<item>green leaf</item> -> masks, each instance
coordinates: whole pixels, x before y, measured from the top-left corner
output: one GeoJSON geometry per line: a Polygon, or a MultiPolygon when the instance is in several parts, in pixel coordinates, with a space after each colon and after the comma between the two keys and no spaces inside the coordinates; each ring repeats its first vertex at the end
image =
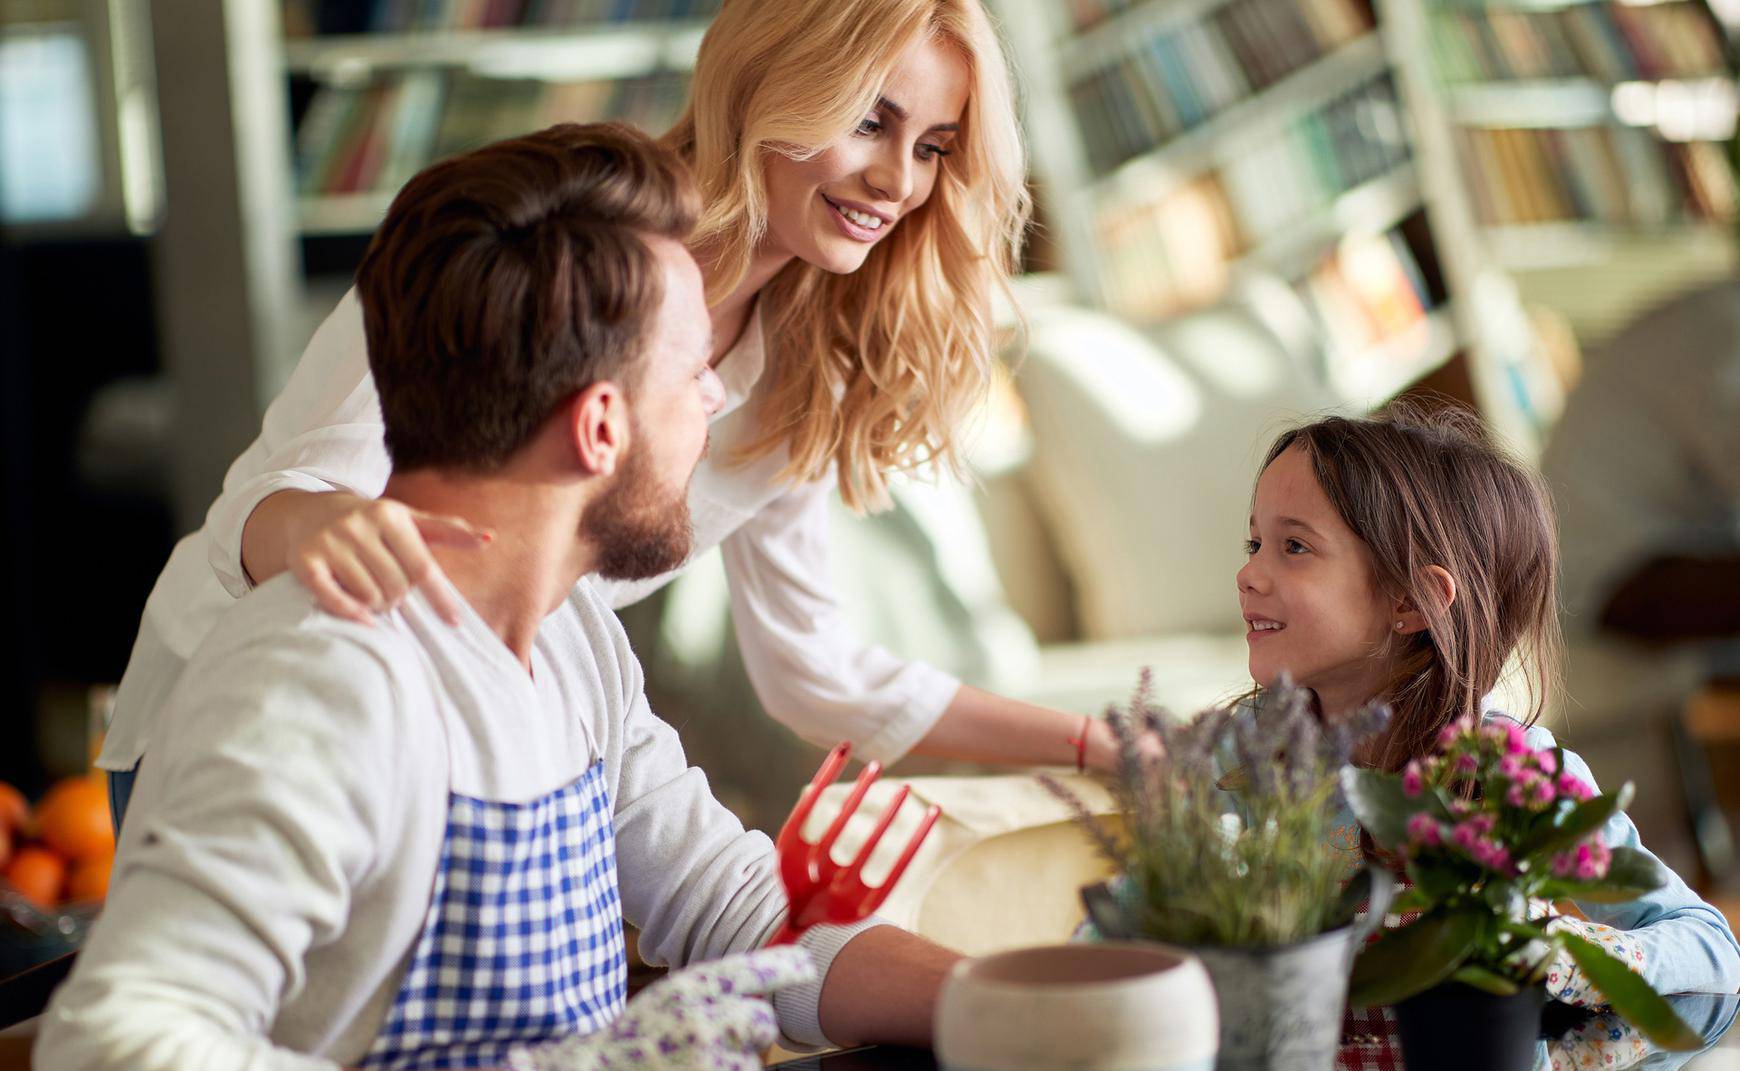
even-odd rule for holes
{"type": "Polygon", "coordinates": [[[1595,903],[1623,903],[1633,901],[1667,883],[1667,874],[1662,865],[1652,857],[1631,848],[1619,847],[1612,849],[1612,857],[1606,877],[1592,881],[1583,881],[1572,878],[1551,878],[1541,884],[1537,895],[1550,899],[1567,899],[1595,903]]]}
{"type": "Polygon", "coordinates": [[[1695,1051],[1704,1047],[1706,1040],[1683,1021],[1666,1001],[1660,996],[1638,975],[1600,946],[1576,934],[1564,932],[1559,935],[1574,961],[1615,1012],[1657,1046],[1672,1051],[1695,1051]]]}
{"type": "Polygon", "coordinates": [[[1406,824],[1413,815],[1429,808],[1435,809],[1436,800],[1427,792],[1411,798],[1404,793],[1399,775],[1376,770],[1351,767],[1342,769],[1341,781],[1344,794],[1358,821],[1380,846],[1389,851],[1398,851],[1406,842],[1406,824]]]}
{"type": "Polygon", "coordinates": [[[1404,927],[1388,931],[1363,950],[1356,961],[1350,982],[1349,1002],[1357,1006],[1389,1005],[1436,985],[1461,966],[1480,936],[1482,916],[1479,912],[1460,911],[1451,913],[1427,915],[1404,927]]]}
{"type": "Polygon", "coordinates": [[[1468,963],[1451,974],[1451,979],[1498,996],[1509,996],[1515,994],[1520,988],[1517,983],[1487,968],[1468,963]]]}
{"type": "Polygon", "coordinates": [[[1586,801],[1566,811],[1557,811],[1552,822],[1534,831],[1519,844],[1515,856],[1519,859],[1528,859],[1532,864],[1545,867],[1550,866],[1552,856],[1601,828],[1612,816],[1628,806],[1634,793],[1632,782],[1626,782],[1617,792],[1605,794],[1586,801]]]}

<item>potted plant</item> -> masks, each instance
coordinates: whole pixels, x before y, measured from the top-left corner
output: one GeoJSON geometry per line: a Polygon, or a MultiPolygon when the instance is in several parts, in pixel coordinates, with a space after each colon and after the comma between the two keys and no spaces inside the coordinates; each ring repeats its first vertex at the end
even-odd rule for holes
{"type": "Polygon", "coordinates": [[[1152,940],[1186,948],[1200,957],[1216,987],[1221,1010],[1219,1069],[1331,1069],[1340,1039],[1347,980],[1354,952],[1382,918],[1392,886],[1387,870],[1362,866],[1357,830],[1337,827],[1346,819],[1338,776],[1356,745],[1387,722],[1388,710],[1374,706],[1327,727],[1312,713],[1308,693],[1283,686],[1256,702],[1206,711],[1185,723],[1174,722],[1152,705],[1149,676],[1145,671],[1128,711],[1110,708],[1105,715],[1120,744],[1120,763],[1112,785],[1122,819],[1102,823],[1060,784],[1047,778],[1048,787],[1068,804],[1116,871],[1111,883],[1083,890],[1093,925],[1104,938],[1152,940]],[[1368,898],[1373,907],[1356,927],[1357,908],[1368,898]],[[1159,738],[1161,750],[1143,746],[1149,733],[1159,738]]]}
{"type": "Polygon", "coordinates": [[[1619,902],[1631,900],[1665,882],[1658,863],[1638,851],[1604,844],[1601,828],[1631,800],[1632,785],[1598,797],[1587,784],[1564,770],[1562,749],[1531,749],[1516,722],[1460,720],[1442,731],[1435,754],[1396,773],[1350,769],[1343,774],[1346,795],[1364,829],[1403,864],[1411,886],[1399,895],[1391,910],[1419,917],[1385,933],[1362,952],[1354,970],[1350,998],[1357,1005],[1395,1005],[1406,1065],[1413,1071],[1443,1066],[1532,1067],[1545,993],[1543,978],[1563,950],[1622,1018],[1663,1049],[1692,1050],[1705,1044],[1639,976],[1593,941],[1549,926],[1556,901],[1619,902]]]}

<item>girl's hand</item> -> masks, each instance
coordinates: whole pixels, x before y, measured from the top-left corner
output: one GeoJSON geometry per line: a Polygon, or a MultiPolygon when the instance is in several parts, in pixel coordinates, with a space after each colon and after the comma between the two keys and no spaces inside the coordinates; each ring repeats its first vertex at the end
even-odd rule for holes
{"type": "Polygon", "coordinates": [[[495,535],[459,517],[427,513],[388,498],[368,499],[337,493],[311,496],[320,500],[292,536],[288,567],[327,612],[368,625],[373,614],[388,611],[402,601],[412,588],[421,588],[434,608],[450,625],[459,623],[461,606],[429,549],[431,544],[473,550],[487,545],[495,535]]]}
{"type": "MultiPolygon", "coordinates": [[[[1640,975],[1648,962],[1642,944],[1631,932],[1569,916],[1557,916],[1546,925],[1550,932],[1567,931],[1600,945],[1611,955],[1640,975]]],[[[1563,1003],[1584,1007],[1598,1007],[1606,1004],[1605,999],[1591,983],[1569,954],[1561,951],[1549,966],[1545,980],[1549,996],[1563,1003]]]]}

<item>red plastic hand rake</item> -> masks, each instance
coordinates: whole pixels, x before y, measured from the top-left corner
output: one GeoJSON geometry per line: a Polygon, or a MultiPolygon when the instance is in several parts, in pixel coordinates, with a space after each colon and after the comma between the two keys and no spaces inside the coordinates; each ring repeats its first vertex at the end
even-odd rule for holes
{"type": "Polygon", "coordinates": [[[843,742],[830,753],[788,817],[776,841],[781,874],[789,899],[788,920],[768,946],[793,943],[809,927],[819,924],[841,924],[860,920],[872,914],[885,900],[938,819],[941,808],[929,806],[918,829],[883,882],[872,888],[862,881],[862,869],[909,794],[908,786],[901,787],[851,864],[842,867],[831,859],[831,849],[881,771],[880,763],[870,762],[862,771],[840,811],[820,840],[813,844],[801,840],[801,831],[823,790],[832,783],[849,758],[852,745],[843,742]]]}

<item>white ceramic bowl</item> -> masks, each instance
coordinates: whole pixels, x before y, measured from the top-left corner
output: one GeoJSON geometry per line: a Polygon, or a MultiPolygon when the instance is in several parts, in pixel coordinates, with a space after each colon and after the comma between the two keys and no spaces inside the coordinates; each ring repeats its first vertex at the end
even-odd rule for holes
{"type": "Polygon", "coordinates": [[[1210,1071],[1217,1051],[1218,1017],[1214,989],[1199,960],[1184,950],[1151,943],[1099,943],[1050,946],[1018,950],[959,962],[943,985],[938,1012],[936,1055],[945,1071],[1057,1071],[1060,1067],[1085,1071],[1210,1071]]]}

